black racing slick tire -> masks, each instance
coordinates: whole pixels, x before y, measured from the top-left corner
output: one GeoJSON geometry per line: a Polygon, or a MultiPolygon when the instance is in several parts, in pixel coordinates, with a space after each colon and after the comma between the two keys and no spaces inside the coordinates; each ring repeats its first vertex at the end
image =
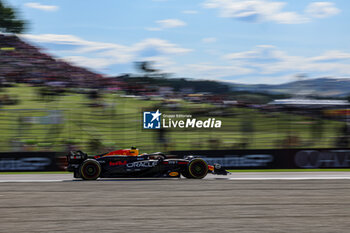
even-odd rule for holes
{"type": "Polygon", "coordinates": [[[81,175],[79,170],[75,170],[74,173],[73,177],[76,178],[81,178],[81,175]]]}
{"type": "Polygon", "coordinates": [[[87,180],[96,180],[100,175],[101,171],[101,167],[99,162],[93,159],[88,159],[84,161],[80,169],[81,177],[82,179],[87,180]]]}
{"type": "Polygon", "coordinates": [[[186,178],[191,179],[192,177],[189,173],[188,169],[186,167],[186,170],[182,171],[181,174],[183,176],[186,178]]]}
{"type": "Polygon", "coordinates": [[[208,164],[202,159],[197,158],[192,160],[191,160],[187,167],[185,171],[182,172],[182,175],[187,178],[196,179],[201,179],[205,177],[207,175],[208,171],[208,164]]]}

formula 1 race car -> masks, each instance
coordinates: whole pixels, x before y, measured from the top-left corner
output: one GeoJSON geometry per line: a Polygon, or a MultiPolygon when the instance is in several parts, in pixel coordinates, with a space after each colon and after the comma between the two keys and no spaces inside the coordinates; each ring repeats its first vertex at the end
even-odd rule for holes
{"type": "Polygon", "coordinates": [[[138,154],[138,149],[133,148],[131,149],[117,150],[104,154],[95,156],[90,158],[87,154],[81,151],[72,151],[67,155],[68,165],[67,171],[74,172],[74,178],[81,178],[85,180],[95,180],[100,177],[103,178],[129,178],[152,177],[170,177],[179,178],[181,175],[187,178],[198,179],[202,179],[209,173],[221,175],[226,175],[229,173],[218,164],[214,164],[214,166],[208,165],[203,159],[192,156],[187,156],[182,159],[174,158],[169,158],[164,154],[159,152],[151,154],[138,154]]]}

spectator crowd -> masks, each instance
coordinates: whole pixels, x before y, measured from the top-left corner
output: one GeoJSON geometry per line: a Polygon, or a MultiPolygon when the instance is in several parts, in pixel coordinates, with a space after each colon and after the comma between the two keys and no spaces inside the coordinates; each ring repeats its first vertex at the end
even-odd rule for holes
{"type": "Polygon", "coordinates": [[[98,86],[99,80],[103,80],[102,76],[86,69],[72,65],[62,60],[53,58],[53,57],[43,52],[38,48],[27,43],[15,35],[0,34],[0,84],[3,84],[7,82],[26,83],[34,85],[58,85],[66,87],[94,87],[98,86]]]}

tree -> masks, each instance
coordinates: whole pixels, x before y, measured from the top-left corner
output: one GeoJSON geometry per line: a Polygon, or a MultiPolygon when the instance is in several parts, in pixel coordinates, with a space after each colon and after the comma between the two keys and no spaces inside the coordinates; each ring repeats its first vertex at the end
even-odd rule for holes
{"type": "Polygon", "coordinates": [[[3,4],[1,0],[0,1],[0,32],[9,33],[20,33],[24,31],[26,26],[26,22],[24,20],[18,19],[16,13],[15,9],[8,7],[3,4]]]}
{"type": "Polygon", "coordinates": [[[140,62],[137,62],[135,63],[138,69],[139,69],[143,72],[148,73],[152,73],[157,72],[160,70],[154,69],[152,68],[150,62],[148,61],[144,61],[140,62]]]}

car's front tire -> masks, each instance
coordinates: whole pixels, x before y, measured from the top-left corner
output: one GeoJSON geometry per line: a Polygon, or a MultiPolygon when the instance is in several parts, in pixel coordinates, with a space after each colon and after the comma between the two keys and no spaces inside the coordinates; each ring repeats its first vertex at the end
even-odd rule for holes
{"type": "Polygon", "coordinates": [[[95,180],[100,176],[101,170],[101,166],[99,162],[93,159],[88,159],[84,161],[80,169],[81,177],[85,180],[95,180]]]}
{"type": "Polygon", "coordinates": [[[202,159],[197,158],[190,161],[186,169],[182,173],[183,176],[187,178],[197,179],[201,179],[205,177],[207,175],[208,171],[208,164],[202,159]]]}

